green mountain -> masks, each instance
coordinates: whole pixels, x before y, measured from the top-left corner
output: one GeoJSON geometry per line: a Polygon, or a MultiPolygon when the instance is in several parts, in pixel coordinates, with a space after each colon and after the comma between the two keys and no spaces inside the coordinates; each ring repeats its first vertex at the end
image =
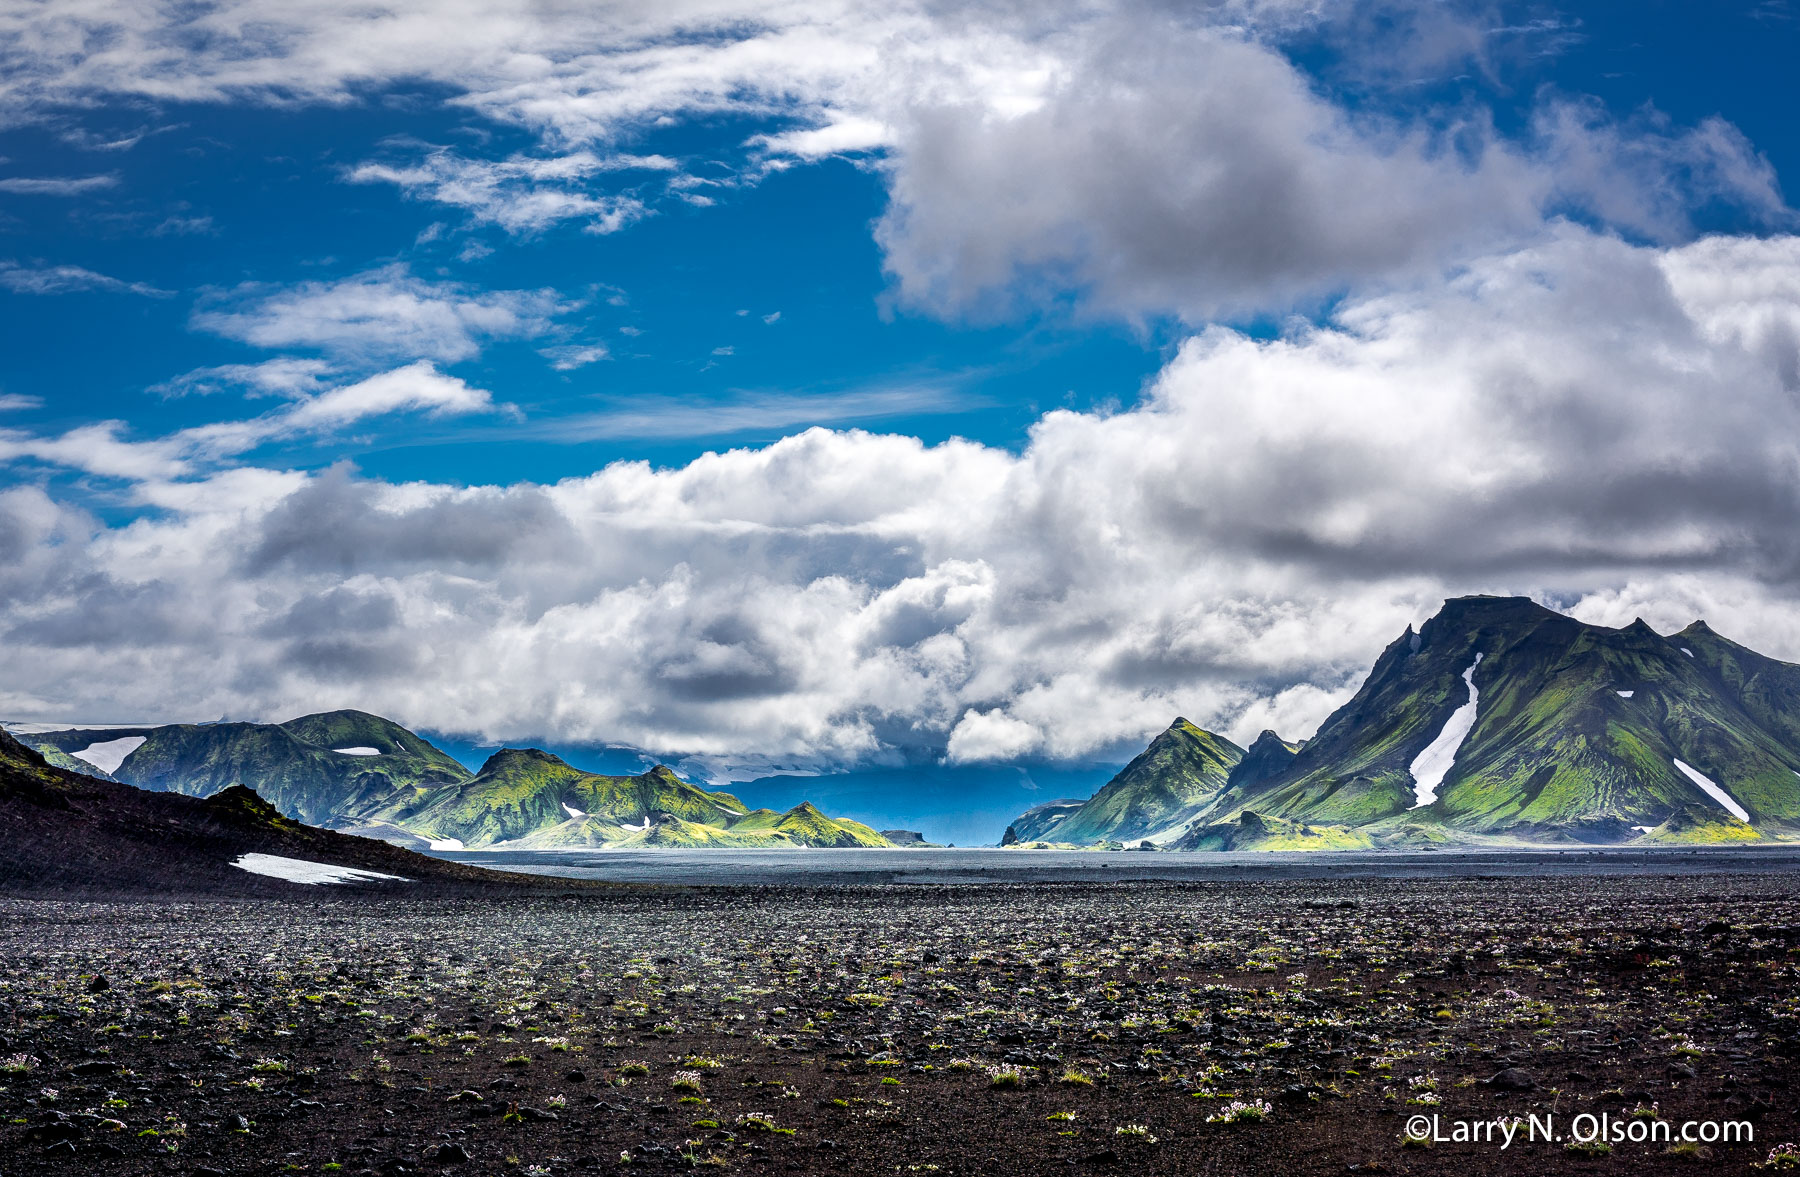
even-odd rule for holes
{"type": "Polygon", "coordinates": [[[679,779],[669,768],[658,766],[637,776],[607,776],[578,770],[550,753],[534,749],[504,749],[492,755],[475,776],[452,784],[418,789],[355,815],[367,825],[385,824],[441,844],[454,841],[468,848],[537,848],[619,846],[887,846],[887,840],[859,823],[828,818],[806,802],[784,814],[750,809],[732,794],[705,790],[679,779]]]}
{"type": "Polygon", "coordinates": [[[1181,841],[1181,848],[1191,850],[1244,851],[1332,850],[1369,849],[1374,845],[1367,833],[1339,826],[1318,827],[1274,817],[1269,817],[1245,810],[1234,820],[1197,826],[1181,841]]]}
{"type": "Polygon", "coordinates": [[[1701,622],[1665,638],[1640,620],[1620,630],[1588,625],[1521,598],[1469,597],[1451,600],[1416,633],[1410,629],[1384,651],[1357,695],[1332,715],[1283,772],[1231,785],[1209,804],[1202,825],[1233,820],[1245,812],[1322,826],[1361,827],[1378,840],[1427,838],[1432,825],[1462,835],[1579,842],[1624,842],[1672,823],[1689,839],[1728,840],[1748,828],[1761,837],[1790,837],[1800,828],[1800,667],[1773,661],[1719,637],[1701,622]]]}
{"type": "Polygon", "coordinates": [[[1359,691],[1302,746],[1265,731],[1245,752],[1180,720],[1079,810],[1031,815],[1036,840],[1078,844],[1149,839],[1172,849],[1307,849],[1516,841],[1646,844],[1800,838],[1800,667],[1768,658],[1715,634],[1703,621],[1664,637],[1639,620],[1621,630],[1589,625],[1517,597],[1454,598],[1416,632],[1410,627],[1381,654],[1359,691]]]}
{"type": "MultiPolygon", "coordinates": [[[[116,894],[266,896],[322,900],[339,891],[429,894],[548,890],[547,880],[484,870],[410,853],[392,845],[307,826],[285,817],[249,788],[233,785],[205,798],[150,791],[50,764],[45,756],[0,729],[0,877],[0,893],[107,896],[116,894]],[[339,875],[330,886],[252,870],[246,856],[274,856],[292,866],[339,875]]],[[[556,890],[581,889],[558,879],[556,890]]]]}
{"type": "Polygon", "coordinates": [[[1087,803],[1080,799],[1058,799],[1035,806],[1022,813],[1009,824],[1002,839],[1002,846],[1048,840],[1046,836],[1056,825],[1087,803]]]}
{"type": "Polygon", "coordinates": [[[1178,719],[1088,801],[1052,822],[1041,806],[1015,819],[1011,826],[1019,840],[1085,844],[1106,841],[1133,842],[1147,840],[1160,844],[1182,835],[1189,820],[1206,808],[1227,783],[1230,772],[1244,756],[1244,751],[1228,740],[1193,725],[1183,717],[1178,719]],[[1021,824],[1037,832],[1034,838],[1018,832],[1021,824]]]}
{"type": "Polygon", "coordinates": [[[1243,756],[1232,769],[1227,781],[1227,787],[1241,789],[1282,774],[1288,769],[1301,750],[1301,746],[1281,739],[1274,731],[1265,729],[1245,752],[1243,756]]]}
{"type": "Polygon", "coordinates": [[[433,787],[468,779],[470,773],[460,763],[411,732],[386,719],[363,712],[346,710],[307,716],[279,724],[228,723],[48,732],[27,737],[45,756],[57,755],[59,766],[95,775],[94,765],[77,757],[98,745],[112,745],[114,754],[131,747],[108,778],[145,789],[205,797],[237,783],[252,787],[285,815],[317,825],[385,803],[396,790],[433,787]]]}

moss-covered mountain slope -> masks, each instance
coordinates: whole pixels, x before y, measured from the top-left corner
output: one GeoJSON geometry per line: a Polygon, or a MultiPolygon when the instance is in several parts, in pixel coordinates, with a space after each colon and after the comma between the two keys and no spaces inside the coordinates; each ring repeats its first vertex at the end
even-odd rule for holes
{"type": "Polygon", "coordinates": [[[454,840],[469,848],[538,848],[660,845],[677,846],[888,846],[888,841],[862,824],[828,817],[806,802],[785,814],[751,809],[730,793],[706,790],[684,781],[664,765],[634,776],[608,776],[578,770],[550,753],[535,749],[504,749],[493,754],[474,777],[452,784],[417,791],[359,815],[365,820],[384,822],[440,843],[454,840]]]}
{"type": "Polygon", "coordinates": [[[1369,827],[1378,840],[1386,830],[1432,822],[1463,834],[1553,841],[1624,842],[1694,806],[1772,836],[1790,836],[1800,821],[1800,668],[1762,657],[1712,634],[1702,623],[1665,638],[1640,620],[1620,629],[1588,625],[1521,598],[1470,597],[1451,600],[1415,634],[1410,629],[1385,650],[1357,695],[1328,719],[1282,773],[1225,789],[1208,808],[1208,821],[1226,820],[1245,810],[1309,823],[1369,827]],[[1435,744],[1439,752],[1435,788],[1428,752],[1435,744]],[[1473,719],[1459,739],[1452,718],[1473,719]]]}
{"type": "Polygon", "coordinates": [[[1232,768],[1242,759],[1245,751],[1226,739],[1196,726],[1184,718],[1178,718],[1090,799],[1057,818],[1040,807],[1018,817],[1011,825],[1019,840],[1082,844],[1110,841],[1169,840],[1185,832],[1185,824],[1224,788],[1232,768]],[[1019,832],[1022,824],[1030,834],[1019,832]]]}
{"type": "Polygon", "coordinates": [[[75,729],[31,735],[28,741],[46,756],[55,753],[64,767],[98,776],[97,770],[73,756],[93,745],[128,739],[143,740],[110,774],[111,778],[140,788],[205,797],[237,783],[251,787],[284,814],[317,825],[382,804],[397,790],[436,786],[469,779],[469,771],[449,755],[394,722],[365,712],[346,710],[311,715],[279,724],[229,723],[110,729],[75,729]]]}
{"type": "Polygon", "coordinates": [[[1155,840],[1174,849],[1323,847],[1334,840],[1398,846],[1507,841],[1578,843],[1792,839],[1800,835],[1800,667],[1771,659],[1721,637],[1701,621],[1665,637],[1641,621],[1616,629],[1586,624],[1522,598],[1476,596],[1451,599],[1415,633],[1410,627],[1382,652],[1360,690],[1302,746],[1265,731],[1245,753],[1213,736],[1211,759],[1172,728],[1080,809],[1034,832],[1043,840],[1080,844],[1141,838],[1184,822],[1179,836],[1155,840]]]}
{"type": "Polygon", "coordinates": [[[376,891],[414,895],[456,891],[483,894],[506,891],[583,890],[592,886],[489,871],[418,855],[389,844],[305,825],[285,816],[246,786],[231,785],[205,798],[150,791],[53,766],[39,752],[0,730],[0,885],[0,894],[148,894],[172,897],[210,895],[328,898],[334,894],[376,891]],[[244,854],[264,854],[392,876],[321,887],[253,873],[234,865],[244,854]]]}

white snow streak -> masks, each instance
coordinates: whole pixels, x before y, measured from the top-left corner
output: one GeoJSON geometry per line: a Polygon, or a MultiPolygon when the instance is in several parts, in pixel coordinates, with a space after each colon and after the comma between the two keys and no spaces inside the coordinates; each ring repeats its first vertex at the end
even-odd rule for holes
{"type": "Polygon", "coordinates": [[[1460,747],[1473,727],[1477,718],[1478,691],[1473,682],[1473,674],[1484,656],[1477,652],[1474,661],[1462,677],[1469,690],[1469,700],[1451,715],[1439,735],[1414,759],[1409,768],[1415,783],[1415,809],[1431,804],[1437,799],[1437,790],[1453,764],[1460,747]]]}
{"type": "Polygon", "coordinates": [[[325,884],[372,880],[411,881],[400,876],[340,866],[319,862],[258,853],[246,853],[230,864],[252,873],[302,884],[325,884]]]}
{"type": "Polygon", "coordinates": [[[565,802],[561,805],[571,819],[579,819],[588,815],[585,812],[570,805],[565,802]]]}
{"type": "Polygon", "coordinates": [[[1722,806],[1739,819],[1747,822],[1749,818],[1748,812],[1732,798],[1724,789],[1679,758],[1673,760],[1673,765],[1722,806]]]}
{"type": "Polygon", "coordinates": [[[1695,657],[1691,649],[1684,647],[1680,648],[1681,652],[1691,658],[1695,657]]]}
{"type": "Polygon", "coordinates": [[[115,771],[127,756],[146,742],[146,737],[134,736],[92,744],[81,751],[72,753],[74,757],[91,764],[109,774],[115,771]]]}
{"type": "Polygon", "coordinates": [[[1619,690],[1615,693],[1622,698],[1629,699],[1633,697],[1636,692],[1633,690],[1619,690]]]}
{"type": "Polygon", "coordinates": [[[382,754],[379,749],[363,746],[332,749],[335,753],[354,756],[377,756],[382,754]]]}
{"type": "Polygon", "coordinates": [[[464,844],[460,839],[454,838],[445,838],[429,840],[429,846],[430,850],[447,851],[459,851],[464,849],[464,844]]]}

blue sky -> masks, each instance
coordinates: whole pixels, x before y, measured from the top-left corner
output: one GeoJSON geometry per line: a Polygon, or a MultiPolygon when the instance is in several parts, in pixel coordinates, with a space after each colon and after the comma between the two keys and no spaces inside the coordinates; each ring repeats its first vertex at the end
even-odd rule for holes
{"type": "Polygon", "coordinates": [[[778,772],[1116,764],[1179,712],[1247,742],[1265,725],[1302,737],[1344,698],[1383,644],[1453,591],[1521,591],[1595,621],[1681,625],[1697,614],[1771,652],[1800,657],[1791,575],[1800,282],[1785,185],[1800,167],[1789,80],[1800,16],[1790,3],[1529,5],[1279,0],[995,8],[804,0],[442,9],[224,0],[96,14],[48,3],[0,22],[1,551],[13,677],[0,684],[0,715],[21,720],[276,719],[319,706],[362,706],[459,739],[628,747],[726,780],[778,772]]]}
{"type": "MultiPolygon", "coordinates": [[[[147,296],[107,288],[53,297],[11,294],[5,391],[44,402],[12,422],[48,431],[113,417],[150,434],[224,416],[216,402],[158,394],[173,378],[205,366],[266,361],[272,352],[194,328],[193,313],[246,283],[291,287],[400,265],[421,278],[493,290],[553,290],[574,305],[540,336],[500,341],[450,369],[522,408],[525,422],[458,421],[269,451],[270,461],[307,466],[349,457],[374,476],[487,482],[563,478],[622,457],[674,463],[720,445],[767,442],[812,423],[903,431],[934,442],[956,434],[1015,449],[1044,410],[1133,403],[1182,332],[1155,314],[1130,322],[1072,312],[1066,300],[1014,313],[930,314],[896,305],[872,229],[888,193],[871,153],[833,156],[754,180],[744,143],[794,125],[793,118],[713,117],[670,128],[626,127],[621,137],[633,153],[669,156],[710,181],[708,208],[671,197],[658,170],[603,175],[598,190],[642,194],[649,214],[617,233],[592,234],[576,219],[524,236],[463,225],[456,209],[403,197],[392,185],[346,183],[346,173],[366,160],[416,155],[410,144],[471,145],[490,158],[533,150],[533,135],[446,105],[447,91],[399,83],[333,106],[117,101],[9,129],[0,141],[6,175],[107,180],[76,196],[6,195],[7,254],[20,266],[76,266],[158,292],[147,296]],[[556,345],[605,347],[609,358],[559,373],[537,352],[556,345]],[[707,423],[711,406],[744,410],[707,423]]],[[[1348,104],[1409,114],[1482,108],[1517,133],[1545,88],[1597,98],[1619,120],[1651,107],[1679,126],[1724,116],[1784,175],[1800,162],[1783,73],[1800,41],[1790,10],[1777,5],[1632,4],[1496,9],[1485,63],[1456,62],[1395,84],[1356,77],[1358,47],[1323,35],[1295,37],[1295,52],[1316,85],[1337,90],[1348,104]]],[[[1743,228],[1740,209],[1698,206],[1699,228],[1743,228]]],[[[1227,321],[1267,331],[1270,317],[1252,312],[1227,321]]]]}

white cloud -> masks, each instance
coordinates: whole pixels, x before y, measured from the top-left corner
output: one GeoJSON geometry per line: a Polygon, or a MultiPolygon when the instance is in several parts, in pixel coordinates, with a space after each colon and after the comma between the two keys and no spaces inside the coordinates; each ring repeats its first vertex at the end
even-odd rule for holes
{"type": "MultiPolygon", "coordinates": [[[[1332,323],[1267,341],[1213,328],[1180,349],[1140,407],[1116,413],[1048,413],[1019,454],[972,444],[816,428],[765,447],[709,454],[674,469],[626,462],[548,486],[458,487],[237,468],[201,476],[193,434],[122,449],[105,429],[36,444],[18,430],[0,436],[0,452],[138,472],[162,513],[119,525],[86,520],[36,493],[0,500],[0,625],[16,674],[0,687],[0,713],[282,716],[351,702],[413,723],[504,738],[611,741],[751,769],[905,757],[1080,756],[1128,750],[1180,714],[1246,742],[1265,726],[1302,737],[1353,687],[1380,648],[1454,592],[1526,592],[1614,622],[1640,611],[1670,629],[1703,612],[1718,629],[1778,657],[1800,658],[1794,571],[1800,564],[1800,411],[1778,329],[1800,306],[1784,270],[1797,245],[1788,237],[1653,250],[1566,226],[1534,250],[1482,258],[1458,275],[1347,302],[1332,323]]],[[[303,401],[231,430],[329,429],[387,410],[483,411],[486,397],[419,366],[303,401]]]]}
{"type": "Polygon", "coordinates": [[[15,195],[71,196],[115,186],[118,181],[115,175],[95,175],[85,177],[57,178],[0,177],[0,192],[15,195]]]}
{"type": "Polygon", "coordinates": [[[74,265],[39,266],[30,267],[8,260],[0,262],[0,286],[17,293],[45,295],[63,294],[94,290],[132,293],[152,297],[169,297],[172,292],[139,282],[129,282],[74,265]]]}
{"type": "Polygon", "coordinates": [[[69,467],[98,476],[148,484],[154,489],[175,480],[206,474],[220,463],[274,441],[327,434],[363,420],[401,411],[436,417],[500,412],[516,414],[516,408],[495,403],[490,393],[440,372],[428,361],[423,360],[349,384],[305,393],[323,387],[323,374],[281,366],[269,371],[243,365],[231,376],[265,385],[293,399],[280,408],[254,418],[194,426],[161,438],[132,440],[125,422],[106,421],[78,427],[52,439],[0,429],[0,465],[25,459],[69,467]]]}
{"type": "Polygon", "coordinates": [[[575,370],[608,358],[610,351],[603,345],[598,344],[576,345],[572,344],[541,348],[539,354],[550,360],[553,369],[559,371],[575,370]]]}
{"type": "Polygon", "coordinates": [[[33,409],[41,407],[43,403],[41,398],[23,394],[0,394],[0,411],[19,411],[33,409]]]}
{"type": "Polygon", "coordinates": [[[323,359],[302,357],[281,357],[253,364],[226,364],[197,369],[153,387],[149,391],[165,396],[208,395],[227,390],[240,390],[251,396],[302,396],[324,391],[335,373],[331,364],[323,359]]]}
{"type": "Polygon", "coordinates": [[[1014,718],[996,708],[986,712],[971,710],[964,714],[950,734],[947,742],[946,757],[951,763],[963,763],[1019,759],[1042,750],[1043,734],[1033,725],[1014,718]]]}
{"type": "Polygon", "coordinates": [[[312,281],[285,288],[253,284],[216,296],[192,315],[196,327],[265,348],[314,348],[348,360],[372,361],[386,358],[419,357],[448,362],[472,358],[490,340],[537,337],[549,331],[553,318],[574,308],[551,290],[480,290],[455,282],[430,282],[411,275],[404,267],[393,265],[335,281],[312,281]]]}
{"type": "Polygon", "coordinates": [[[1288,307],[1382,281],[1402,281],[1515,242],[1536,241],[1551,213],[1572,209],[1659,239],[1686,235],[1688,208],[1719,198],[1779,223],[1786,215],[1770,170],[1731,127],[1714,121],[1686,133],[1649,118],[1624,126],[1608,121],[1594,104],[1552,103],[1525,142],[1502,139],[1478,114],[1437,130],[1351,113],[1320,94],[1317,84],[1275,49],[1218,28],[1171,29],[1147,23],[1068,33],[1042,86],[1010,108],[976,85],[934,102],[911,101],[889,118],[897,130],[889,161],[891,203],[877,230],[902,299],[941,314],[998,315],[1075,289],[1091,309],[1132,318],[1174,312],[1193,322],[1288,307]]]}
{"type": "Polygon", "coordinates": [[[825,121],[823,126],[758,137],[753,142],[775,155],[812,159],[838,154],[868,152],[891,145],[896,137],[893,129],[884,123],[865,117],[822,112],[825,121]]]}
{"type": "Polygon", "coordinates": [[[617,155],[602,157],[586,151],[550,158],[513,157],[502,161],[481,161],[437,149],[413,165],[398,166],[369,162],[350,170],[347,178],[356,183],[393,183],[410,197],[427,199],[467,210],[474,224],[494,224],[513,234],[537,233],[565,220],[583,220],[589,233],[614,233],[646,213],[644,203],[633,195],[594,195],[584,190],[584,183],[597,173],[631,170],[668,171],[675,162],[660,156],[617,155]]]}

